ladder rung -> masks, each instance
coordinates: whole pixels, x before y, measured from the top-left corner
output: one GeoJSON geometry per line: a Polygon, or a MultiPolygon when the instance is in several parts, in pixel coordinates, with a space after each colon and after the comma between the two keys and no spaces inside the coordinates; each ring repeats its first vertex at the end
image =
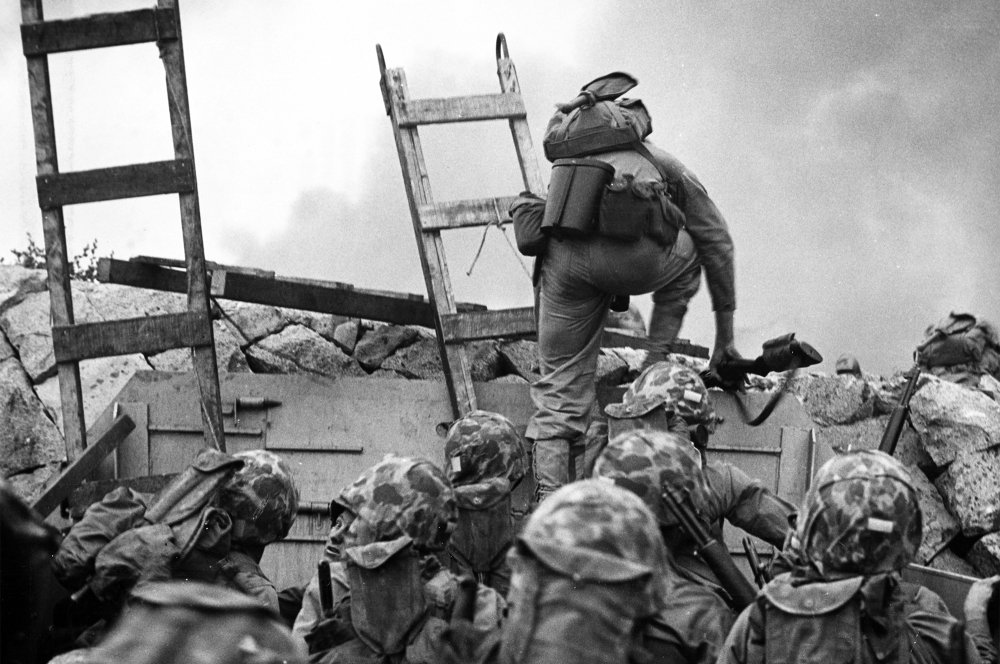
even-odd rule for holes
{"type": "Polygon", "coordinates": [[[192,161],[188,159],[173,160],[99,169],[37,176],[36,181],[40,208],[46,209],[75,204],[163,194],[190,192],[195,190],[195,180],[192,161]]]}
{"type": "Polygon", "coordinates": [[[508,209],[517,197],[513,196],[464,200],[438,203],[418,206],[418,212],[421,222],[422,230],[427,231],[482,226],[501,221],[509,221],[508,209]]]}
{"type": "Polygon", "coordinates": [[[176,15],[174,9],[148,8],[114,13],[105,13],[70,19],[23,24],[21,28],[22,43],[24,54],[28,56],[140,43],[162,40],[178,39],[176,15]]]}
{"type": "Polygon", "coordinates": [[[203,312],[186,312],[145,317],[60,326],[52,326],[52,340],[56,362],[71,362],[86,359],[138,353],[154,353],[175,348],[207,346],[212,342],[212,322],[210,316],[203,312]]]}
{"type": "Polygon", "coordinates": [[[534,310],[533,306],[513,309],[447,314],[440,316],[442,332],[446,344],[454,344],[469,341],[497,338],[513,338],[533,336],[537,333],[534,310]]]}
{"type": "Polygon", "coordinates": [[[498,93],[494,94],[444,98],[432,98],[401,101],[397,109],[397,122],[400,127],[410,127],[420,125],[505,119],[526,119],[526,112],[521,95],[514,93],[498,93]]]}

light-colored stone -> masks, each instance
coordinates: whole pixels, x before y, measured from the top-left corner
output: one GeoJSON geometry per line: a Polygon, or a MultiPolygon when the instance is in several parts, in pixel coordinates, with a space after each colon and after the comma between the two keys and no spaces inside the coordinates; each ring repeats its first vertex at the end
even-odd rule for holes
{"type": "Polygon", "coordinates": [[[926,377],[910,401],[910,418],[920,436],[924,447],[937,466],[944,466],[953,461],[960,449],[981,450],[1000,444],[1000,405],[982,392],[932,377],[926,377]]]}
{"type": "Polygon", "coordinates": [[[959,449],[950,465],[934,482],[949,509],[959,521],[963,534],[970,536],[1000,530],[1000,450],[994,449],[979,451],[971,449],[959,449]]]}
{"type": "MultiPolygon", "coordinates": [[[[152,368],[141,354],[128,355],[86,360],[80,362],[81,385],[84,409],[84,421],[88,429],[97,418],[114,399],[136,371],[148,370],[152,368]]],[[[64,432],[58,378],[53,376],[35,387],[36,392],[61,431],[64,432]]]]}
{"type": "Polygon", "coordinates": [[[536,381],[539,376],[539,362],[537,342],[529,340],[522,339],[511,341],[501,341],[498,350],[505,366],[506,373],[515,374],[530,383],[536,381]]]}
{"type": "Polygon", "coordinates": [[[7,478],[14,491],[26,502],[31,504],[40,496],[44,489],[58,477],[64,466],[63,461],[52,461],[34,469],[29,472],[24,472],[7,478]]]}
{"type": "Polygon", "coordinates": [[[606,354],[615,356],[625,362],[627,369],[627,380],[634,380],[642,370],[649,356],[649,352],[641,349],[626,348],[608,348],[603,350],[606,354]]]}
{"type": "MultiPolygon", "coordinates": [[[[398,350],[382,362],[381,368],[394,371],[412,379],[443,380],[443,372],[438,345],[435,339],[419,339],[418,341],[398,350]]],[[[467,344],[471,378],[476,382],[486,382],[497,378],[500,365],[500,355],[495,341],[480,341],[467,344]]]]}
{"type": "Polygon", "coordinates": [[[983,374],[979,380],[978,389],[995,401],[1000,402],[1000,380],[989,374],[983,374]]]}
{"type": "Polygon", "coordinates": [[[917,554],[916,562],[923,564],[930,560],[946,547],[960,531],[959,522],[947,509],[941,495],[935,487],[927,478],[922,471],[914,467],[908,467],[917,494],[922,515],[923,531],[922,542],[917,554]]]}
{"type": "Polygon", "coordinates": [[[277,307],[252,303],[224,300],[220,300],[219,304],[223,313],[223,318],[231,327],[234,333],[240,341],[242,347],[256,342],[268,336],[276,334],[290,324],[289,318],[277,307]]]}
{"type": "Polygon", "coordinates": [[[982,577],[989,577],[1000,573],[1000,532],[994,532],[985,535],[974,543],[966,557],[966,559],[982,577]]]}
{"type": "Polygon", "coordinates": [[[632,303],[626,312],[620,312],[610,311],[604,328],[626,333],[630,333],[645,338],[647,335],[646,324],[642,315],[638,307],[632,303]]]}
{"type": "Polygon", "coordinates": [[[814,421],[822,425],[848,424],[870,417],[873,413],[873,401],[865,381],[853,375],[810,375],[805,378],[796,378],[790,387],[790,391],[798,396],[814,421]]]}
{"type": "Polygon", "coordinates": [[[621,385],[625,380],[629,370],[628,365],[619,357],[613,354],[609,355],[602,352],[598,356],[595,378],[596,384],[614,386],[621,385]]]}
{"type": "Polygon", "coordinates": [[[385,359],[399,350],[413,344],[419,337],[417,330],[409,326],[389,325],[382,325],[365,333],[357,343],[354,350],[354,357],[357,361],[366,371],[370,372],[380,367],[385,359]]]}
{"type": "Polygon", "coordinates": [[[346,353],[353,354],[361,333],[360,321],[356,320],[348,320],[341,323],[335,327],[330,338],[338,347],[346,353]]]}
{"type": "Polygon", "coordinates": [[[876,449],[879,445],[888,417],[883,416],[878,418],[869,418],[849,424],[826,426],[817,428],[817,439],[837,452],[846,452],[850,450],[865,449],[876,449]]]}
{"type": "MultiPolygon", "coordinates": [[[[65,442],[59,430],[46,412],[45,407],[36,394],[29,378],[15,357],[11,357],[0,361],[0,473],[5,477],[31,472],[50,463],[57,463],[65,457],[65,442]]],[[[0,349],[7,344],[0,336],[0,349]]]]}
{"type": "Polygon", "coordinates": [[[47,291],[47,275],[44,269],[31,269],[13,265],[0,265],[0,315],[6,310],[20,303],[24,298],[33,293],[47,291]]]}
{"type": "MultiPolygon", "coordinates": [[[[134,318],[186,311],[185,298],[179,294],[93,282],[71,281],[76,323],[134,318]]],[[[18,304],[5,311],[0,317],[0,324],[11,342],[17,349],[25,370],[36,384],[54,375],[56,371],[54,355],[52,349],[49,293],[37,292],[27,296],[18,304]]]]}
{"type": "Polygon", "coordinates": [[[333,344],[311,329],[294,323],[277,334],[265,338],[249,347],[246,351],[247,359],[253,371],[263,373],[313,373],[331,377],[352,376],[362,376],[366,374],[356,362],[333,344]]]}

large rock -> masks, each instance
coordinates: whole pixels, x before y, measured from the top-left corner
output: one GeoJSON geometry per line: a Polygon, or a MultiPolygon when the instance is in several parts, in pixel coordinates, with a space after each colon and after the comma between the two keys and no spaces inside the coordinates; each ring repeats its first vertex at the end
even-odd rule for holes
{"type": "MultiPolygon", "coordinates": [[[[179,294],[92,282],[71,281],[74,306],[74,320],[78,323],[134,318],[186,311],[185,298],[179,294]]],[[[51,338],[50,319],[50,301],[48,292],[37,292],[27,296],[18,304],[0,314],[0,325],[18,352],[25,370],[36,384],[54,375],[56,370],[51,338]]]]}
{"type": "Polygon", "coordinates": [[[918,468],[908,467],[909,471],[916,490],[922,515],[923,531],[922,542],[917,554],[916,563],[925,564],[933,558],[951,542],[960,530],[959,522],[947,509],[941,496],[936,488],[918,468]]]}
{"type": "Polygon", "coordinates": [[[540,371],[537,341],[522,340],[504,341],[500,343],[498,349],[505,373],[515,374],[532,384],[540,377],[540,371]]]}
{"type": "MultiPolygon", "coordinates": [[[[382,363],[381,368],[393,371],[412,379],[443,380],[443,372],[438,344],[434,339],[423,338],[399,350],[382,363]]],[[[491,341],[476,341],[467,345],[471,377],[475,382],[486,382],[497,378],[501,363],[497,342],[491,341]]]]}
{"type": "MultiPolygon", "coordinates": [[[[861,449],[878,449],[889,420],[889,416],[885,415],[857,421],[851,424],[817,427],[817,438],[832,449],[838,452],[861,449]]],[[[906,423],[897,442],[894,456],[906,465],[923,468],[929,467],[934,465],[920,443],[919,437],[915,430],[906,423]]]]}
{"type": "Polygon", "coordinates": [[[851,423],[870,417],[873,413],[874,403],[866,382],[862,379],[852,375],[839,375],[835,376],[808,374],[796,378],[790,387],[790,391],[797,395],[814,421],[825,426],[851,423]]]}
{"type": "MultiPolygon", "coordinates": [[[[141,353],[129,355],[91,359],[80,362],[81,388],[83,398],[85,426],[89,429],[106,407],[111,403],[135,372],[152,369],[141,353]]],[[[35,387],[36,392],[61,431],[64,432],[58,378],[54,376],[35,387]]]]}
{"type": "Polygon", "coordinates": [[[353,354],[362,332],[361,326],[359,320],[347,320],[337,325],[333,330],[331,336],[327,337],[347,354],[353,354]]]}
{"type": "Polygon", "coordinates": [[[44,292],[47,288],[47,275],[45,270],[24,268],[20,266],[12,266],[0,265],[0,314],[24,300],[27,296],[33,293],[44,292]]]}
{"type": "Polygon", "coordinates": [[[910,416],[914,426],[920,435],[924,447],[937,466],[944,466],[953,461],[961,449],[982,450],[1000,444],[1000,405],[982,392],[928,376],[913,396],[910,403],[910,416]]]}
{"type": "Polygon", "coordinates": [[[629,310],[622,312],[610,311],[604,328],[633,334],[645,338],[647,334],[645,321],[640,311],[636,305],[630,304],[629,310]]]}
{"type": "Polygon", "coordinates": [[[601,385],[616,386],[622,384],[629,372],[629,368],[628,364],[615,354],[606,354],[602,352],[598,356],[595,378],[596,384],[601,385]]]}
{"type": "Polygon", "coordinates": [[[415,342],[420,336],[417,330],[411,326],[382,325],[365,333],[355,347],[354,356],[358,363],[368,372],[378,369],[386,358],[396,353],[398,349],[407,347],[415,342]]]}
{"type": "Polygon", "coordinates": [[[0,334],[0,472],[4,478],[32,473],[40,468],[59,463],[65,456],[65,446],[63,438],[55,424],[46,413],[45,407],[36,394],[29,378],[14,355],[13,350],[4,337],[0,334]]]}
{"type": "Polygon", "coordinates": [[[246,346],[271,335],[276,334],[292,323],[287,315],[277,307],[252,303],[224,300],[220,300],[217,305],[223,319],[227,321],[239,339],[241,346],[246,346]]]}
{"type": "Polygon", "coordinates": [[[277,334],[265,338],[246,349],[246,357],[253,371],[261,373],[313,373],[331,377],[354,376],[365,376],[365,372],[354,359],[342,352],[337,346],[309,328],[298,324],[292,324],[277,334]]]}
{"type": "Polygon", "coordinates": [[[1000,532],[994,532],[986,535],[974,543],[966,557],[968,561],[982,577],[989,577],[1000,573],[1000,532]]]}
{"type": "Polygon", "coordinates": [[[975,535],[1000,530],[1000,450],[994,448],[989,450],[959,449],[950,465],[936,480],[935,484],[944,498],[949,509],[957,518],[965,535],[975,535]]]}

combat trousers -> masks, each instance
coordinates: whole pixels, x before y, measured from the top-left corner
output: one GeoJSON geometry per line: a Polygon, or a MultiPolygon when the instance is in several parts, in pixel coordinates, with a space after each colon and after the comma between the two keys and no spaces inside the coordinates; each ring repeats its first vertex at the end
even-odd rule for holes
{"type": "Polygon", "coordinates": [[[538,336],[541,376],[530,388],[535,411],[527,427],[526,437],[534,442],[534,470],[538,494],[545,495],[569,481],[570,446],[582,444],[596,403],[595,379],[601,336],[613,295],[654,293],[654,305],[682,315],[700,285],[700,264],[691,237],[682,229],[674,246],[666,249],[647,236],[629,244],[598,236],[551,241],[542,264],[538,308],[539,313],[538,336]]]}

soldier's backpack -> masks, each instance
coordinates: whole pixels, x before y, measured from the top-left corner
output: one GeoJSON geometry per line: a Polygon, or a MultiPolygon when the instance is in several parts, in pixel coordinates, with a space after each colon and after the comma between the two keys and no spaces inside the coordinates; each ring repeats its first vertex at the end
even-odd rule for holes
{"type": "Polygon", "coordinates": [[[573,109],[567,113],[557,110],[548,123],[543,138],[543,147],[546,158],[553,162],[559,159],[576,158],[608,151],[628,149],[648,136],[652,131],[650,115],[640,99],[624,99],[601,101],[573,109]]]}
{"type": "Polygon", "coordinates": [[[917,348],[917,362],[923,368],[938,374],[942,370],[958,373],[965,372],[977,376],[986,373],[996,376],[1000,371],[1000,337],[995,326],[990,323],[971,314],[952,312],[936,324],[928,327],[923,340],[917,348]]]}

